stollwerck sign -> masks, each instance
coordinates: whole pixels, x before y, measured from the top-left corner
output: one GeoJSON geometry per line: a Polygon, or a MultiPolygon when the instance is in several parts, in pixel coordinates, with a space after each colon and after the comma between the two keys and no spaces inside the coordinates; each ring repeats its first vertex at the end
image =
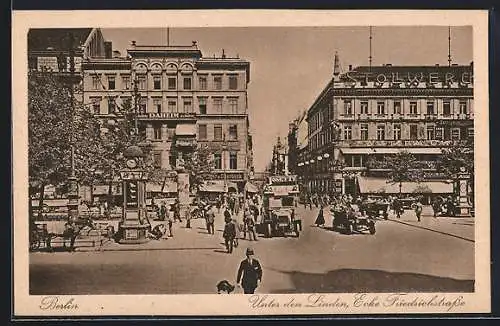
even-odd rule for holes
{"type": "Polygon", "coordinates": [[[367,83],[371,81],[375,82],[377,84],[383,84],[388,82],[392,84],[405,84],[409,86],[418,86],[419,83],[437,84],[438,83],[451,84],[459,82],[460,84],[467,85],[473,83],[473,77],[471,72],[464,72],[460,74],[451,73],[451,72],[442,73],[434,72],[424,73],[422,72],[401,74],[397,72],[386,74],[384,73],[376,74],[368,72],[347,72],[344,76],[348,79],[344,82],[356,83],[361,82],[367,83]]]}

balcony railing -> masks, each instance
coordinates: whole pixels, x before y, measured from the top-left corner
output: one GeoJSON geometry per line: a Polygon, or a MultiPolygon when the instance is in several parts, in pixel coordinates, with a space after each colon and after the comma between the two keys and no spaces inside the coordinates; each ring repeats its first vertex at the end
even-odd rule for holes
{"type": "Polygon", "coordinates": [[[340,141],[343,146],[354,147],[440,147],[461,146],[465,146],[468,142],[464,140],[454,141],[446,140],[448,141],[440,140],[344,140],[340,141]]]}

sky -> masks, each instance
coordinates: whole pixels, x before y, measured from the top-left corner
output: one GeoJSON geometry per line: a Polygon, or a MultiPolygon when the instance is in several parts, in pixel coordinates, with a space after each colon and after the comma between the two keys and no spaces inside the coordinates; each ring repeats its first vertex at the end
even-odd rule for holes
{"type": "MultiPolygon", "coordinates": [[[[203,56],[221,55],[223,48],[227,56],[238,56],[250,62],[250,81],[248,85],[248,104],[250,125],[254,146],[254,165],[256,171],[263,171],[272,157],[272,147],[278,136],[286,138],[289,123],[310,106],[332,77],[334,54],[338,53],[344,72],[348,66],[368,65],[369,49],[369,27],[219,27],[193,28],[170,28],[170,45],[191,45],[192,40],[197,42],[203,56]]],[[[372,26],[372,65],[390,64],[395,65],[448,65],[448,27],[425,26],[411,27],[384,27],[372,26]]],[[[124,56],[133,39],[139,45],[154,45],[167,44],[167,28],[103,28],[102,32],[105,39],[113,42],[113,50],[119,50],[124,56]]],[[[472,42],[472,26],[452,26],[451,31],[451,49],[452,63],[468,65],[473,59],[472,42]]]]}

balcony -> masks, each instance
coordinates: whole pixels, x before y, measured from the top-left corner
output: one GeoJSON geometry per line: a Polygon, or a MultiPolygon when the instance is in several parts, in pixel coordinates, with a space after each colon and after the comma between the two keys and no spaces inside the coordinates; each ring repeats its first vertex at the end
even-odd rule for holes
{"type": "Polygon", "coordinates": [[[157,113],[152,112],[148,113],[142,113],[138,114],[138,119],[141,120],[147,121],[156,120],[196,120],[196,114],[193,112],[165,112],[157,113]]]}
{"type": "Polygon", "coordinates": [[[341,146],[352,147],[442,147],[459,146],[463,146],[468,142],[464,140],[460,141],[428,140],[343,140],[339,142],[341,146]]]}

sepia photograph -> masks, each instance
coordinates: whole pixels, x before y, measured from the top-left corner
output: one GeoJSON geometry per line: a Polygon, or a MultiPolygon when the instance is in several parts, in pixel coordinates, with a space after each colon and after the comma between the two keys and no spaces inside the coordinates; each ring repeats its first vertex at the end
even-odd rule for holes
{"type": "Polygon", "coordinates": [[[14,310],[23,315],[92,315],[107,314],[210,315],[488,312],[490,308],[487,48],[485,12],[412,14],[385,25],[380,17],[393,17],[391,11],[372,14],[352,12],[352,17],[335,20],[321,13],[286,12],[304,23],[291,24],[279,19],[267,26],[260,13],[235,13],[205,14],[206,24],[196,23],[194,12],[186,24],[183,14],[142,12],[145,26],[103,21],[104,15],[75,14],[47,16],[39,24],[31,21],[41,13],[19,13],[12,24],[25,39],[14,41],[14,83],[21,86],[13,105],[14,129],[14,190],[14,248],[14,310]],[[229,25],[219,23],[226,16],[229,25]]]}

